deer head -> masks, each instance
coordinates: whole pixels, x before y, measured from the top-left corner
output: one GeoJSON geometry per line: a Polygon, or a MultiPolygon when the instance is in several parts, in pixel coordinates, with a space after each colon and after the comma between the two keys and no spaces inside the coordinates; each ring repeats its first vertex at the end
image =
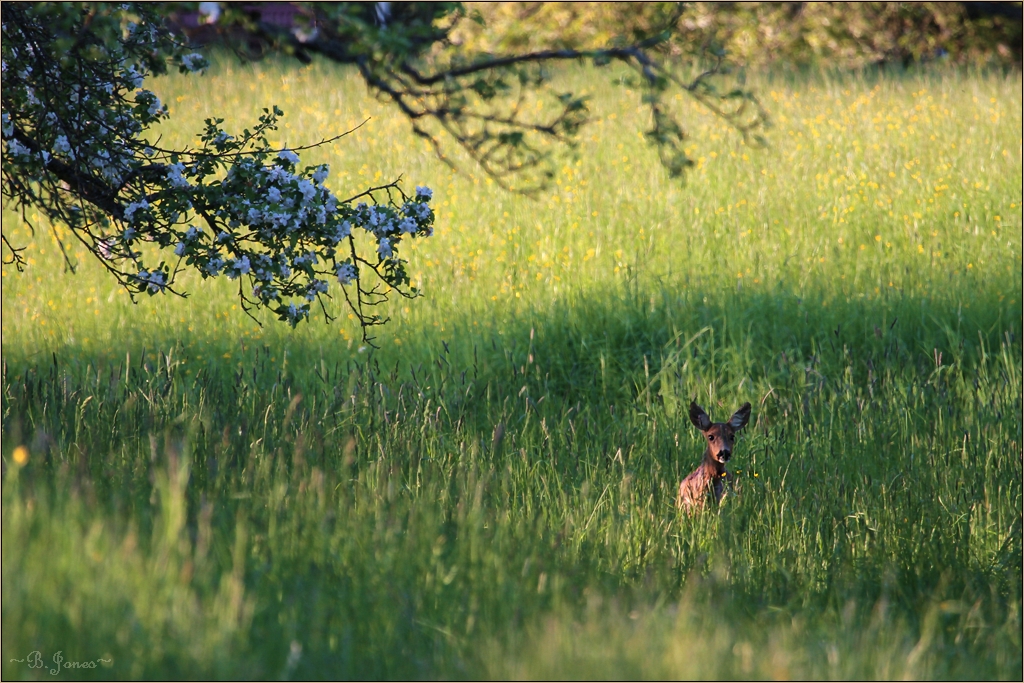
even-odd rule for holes
{"type": "Polygon", "coordinates": [[[713,461],[722,465],[730,459],[733,447],[735,433],[747,424],[751,410],[750,404],[746,403],[735,412],[726,423],[713,423],[705,411],[695,402],[691,402],[689,413],[690,420],[704,435],[708,444],[705,454],[705,458],[709,457],[713,461]]]}

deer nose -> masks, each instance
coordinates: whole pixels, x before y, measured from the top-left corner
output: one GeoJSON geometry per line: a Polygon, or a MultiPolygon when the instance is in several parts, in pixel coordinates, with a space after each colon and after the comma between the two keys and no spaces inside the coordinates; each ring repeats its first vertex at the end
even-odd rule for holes
{"type": "Polygon", "coordinates": [[[731,451],[727,450],[723,450],[719,452],[719,458],[724,462],[728,461],[731,457],[731,451]]]}

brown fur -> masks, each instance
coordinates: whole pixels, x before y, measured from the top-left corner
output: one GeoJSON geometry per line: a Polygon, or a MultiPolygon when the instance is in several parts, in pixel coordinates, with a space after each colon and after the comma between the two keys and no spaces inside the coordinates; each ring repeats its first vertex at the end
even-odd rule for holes
{"type": "Polygon", "coordinates": [[[713,423],[703,409],[692,401],[689,413],[690,420],[702,433],[707,441],[701,464],[680,483],[677,506],[689,514],[698,512],[704,508],[709,498],[713,498],[716,505],[720,503],[732,481],[732,475],[726,468],[725,464],[731,457],[735,434],[748,423],[751,407],[747,402],[731,416],[728,422],[720,423],[713,423]]]}

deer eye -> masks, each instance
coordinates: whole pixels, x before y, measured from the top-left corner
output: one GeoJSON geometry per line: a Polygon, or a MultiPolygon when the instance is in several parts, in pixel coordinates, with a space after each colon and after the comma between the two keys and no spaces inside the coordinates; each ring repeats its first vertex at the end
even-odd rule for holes
{"type": "Polygon", "coordinates": [[[713,435],[708,435],[709,441],[714,441],[716,437],[713,435]]]}

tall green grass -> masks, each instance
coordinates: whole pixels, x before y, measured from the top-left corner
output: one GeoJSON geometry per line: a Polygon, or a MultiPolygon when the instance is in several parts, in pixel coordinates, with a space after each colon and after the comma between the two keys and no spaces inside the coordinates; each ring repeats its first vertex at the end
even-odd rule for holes
{"type": "Polygon", "coordinates": [[[775,116],[770,150],[753,150],[682,98],[697,166],[683,185],[669,181],[639,133],[648,124],[636,96],[607,70],[566,70],[559,85],[590,90],[598,117],[548,195],[532,201],[499,191],[473,169],[457,177],[431,157],[402,120],[340,68],[223,64],[203,79],[168,77],[153,84],[173,113],[164,141],[183,143],[213,114],[240,128],[271,103],[286,110],[280,143],[300,145],[370,120],[359,132],[313,155],[332,164],[332,186],[342,197],[382,178],[434,186],[440,229],[408,254],[425,297],[392,303],[379,350],[364,349],[350,320],[289,330],[270,320],[261,329],[237,309],[228,284],[191,282],[189,299],[147,298],[134,305],[87,259],[72,276],[48,234],[20,229],[33,258],[25,273],[3,270],[3,676],[51,679],[52,654],[99,668],[62,671],[62,677],[558,678],[1021,678],[1021,642],[1021,76],[954,72],[761,80],[755,85],[775,116]],[[698,463],[702,447],[685,414],[693,398],[719,420],[749,399],[755,412],[734,453],[740,490],[719,511],[684,519],[673,506],[679,480],[698,463]],[[39,650],[48,670],[15,661],[39,650]],[[23,466],[11,457],[22,444],[29,450],[23,466]]]}

